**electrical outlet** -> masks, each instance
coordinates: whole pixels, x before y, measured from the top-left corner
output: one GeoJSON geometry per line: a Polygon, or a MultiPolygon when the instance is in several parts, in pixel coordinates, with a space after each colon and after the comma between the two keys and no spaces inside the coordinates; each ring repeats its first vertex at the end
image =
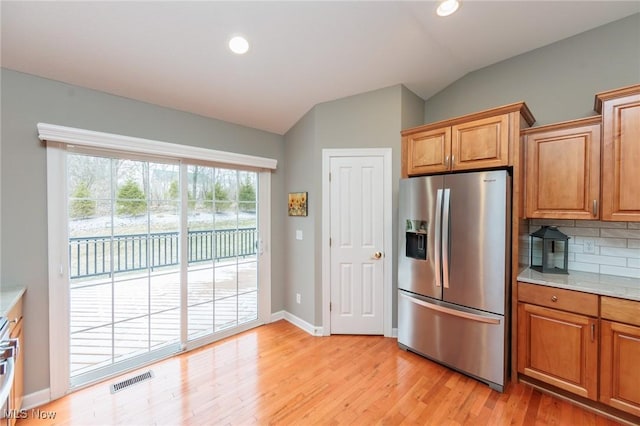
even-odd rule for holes
{"type": "Polygon", "coordinates": [[[595,240],[593,239],[587,239],[583,240],[583,249],[584,253],[590,254],[594,254],[596,250],[595,247],[595,240]]]}
{"type": "Polygon", "coordinates": [[[300,293],[296,293],[296,300],[297,304],[300,304],[301,302],[301,297],[300,293]]]}

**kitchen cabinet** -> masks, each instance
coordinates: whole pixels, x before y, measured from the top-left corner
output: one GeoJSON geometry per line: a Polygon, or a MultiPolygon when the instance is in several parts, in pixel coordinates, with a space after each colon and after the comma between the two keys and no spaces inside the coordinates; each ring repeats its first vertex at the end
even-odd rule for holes
{"type": "Polygon", "coordinates": [[[597,94],[595,100],[595,110],[602,115],[602,197],[601,220],[608,221],[640,221],[640,179],[638,179],[638,164],[640,164],[640,84],[597,94]]]}
{"type": "Polygon", "coordinates": [[[452,171],[507,166],[509,162],[509,113],[471,121],[466,123],[462,123],[452,126],[452,141],[450,167],[452,171]]]}
{"type": "MultiPolygon", "coordinates": [[[[22,407],[23,393],[24,352],[22,347],[23,339],[23,326],[22,299],[20,297],[13,307],[8,312],[7,317],[10,322],[9,329],[10,339],[18,339],[17,352],[15,360],[15,366],[14,383],[9,398],[9,409],[18,410],[22,407]]],[[[13,426],[16,421],[15,416],[8,418],[8,425],[13,426]]]]}
{"type": "Polygon", "coordinates": [[[517,103],[406,130],[402,132],[402,173],[403,177],[433,174],[452,171],[486,169],[502,167],[513,165],[520,128],[528,127],[535,121],[525,103],[517,103]]]}
{"type": "Polygon", "coordinates": [[[437,129],[420,132],[408,136],[406,144],[408,152],[407,157],[409,175],[421,175],[441,172],[449,170],[449,157],[451,149],[451,127],[446,127],[437,129]]]}
{"type": "Polygon", "coordinates": [[[525,200],[526,218],[584,219],[593,220],[599,218],[598,205],[600,197],[600,115],[587,118],[521,130],[524,139],[526,156],[525,165],[525,200]]]}
{"type": "Polygon", "coordinates": [[[541,286],[533,284],[518,283],[518,324],[517,337],[518,351],[517,368],[519,373],[552,385],[588,399],[597,400],[598,394],[598,340],[597,336],[598,296],[574,291],[541,286]]]}
{"type": "Polygon", "coordinates": [[[640,417],[640,370],[638,366],[640,359],[640,302],[601,296],[601,344],[600,355],[601,359],[600,380],[600,401],[615,408],[640,417]]]}

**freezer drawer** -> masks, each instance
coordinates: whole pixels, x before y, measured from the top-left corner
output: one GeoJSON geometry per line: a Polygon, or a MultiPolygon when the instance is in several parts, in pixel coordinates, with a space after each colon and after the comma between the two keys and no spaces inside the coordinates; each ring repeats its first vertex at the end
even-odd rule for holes
{"type": "Polygon", "coordinates": [[[423,297],[400,290],[398,302],[398,342],[400,346],[453,368],[487,383],[496,390],[502,391],[505,383],[505,321],[503,316],[470,309],[423,297]]]}

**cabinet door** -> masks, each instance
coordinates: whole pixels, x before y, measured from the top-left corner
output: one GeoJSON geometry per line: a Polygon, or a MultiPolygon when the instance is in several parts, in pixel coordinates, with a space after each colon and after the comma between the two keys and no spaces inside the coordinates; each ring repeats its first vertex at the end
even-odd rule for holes
{"type": "Polygon", "coordinates": [[[605,101],[603,105],[603,138],[602,161],[602,220],[621,221],[640,221],[640,180],[638,176],[638,169],[640,162],[640,94],[633,95],[605,101]]]}
{"type": "Polygon", "coordinates": [[[613,407],[632,414],[640,417],[640,370],[639,366],[640,358],[640,327],[632,326],[604,320],[601,323],[601,354],[600,401],[613,407]]]}
{"type": "MultiPolygon", "coordinates": [[[[18,339],[18,351],[15,360],[15,370],[14,381],[10,396],[12,402],[11,407],[16,410],[20,410],[22,407],[23,393],[23,373],[24,369],[23,332],[23,321],[21,318],[11,331],[10,338],[14,339],[18,339]]],[[[9,421],[9,425],[13,426],[17,420],[13,416],[9,421]]]]}
{"type": "Polygon", "coordinates": [[[590,317],[522,303],[518,303],[518,371],[528,376],[589,399],[597,400],[597,361],[598,349],[596,335],[596,319],[590,317]]]}
{"type": "Polygon", "coordinates": [[[508,165],[509,129],[509,114],[505,114],[483,119],[476,120],[461,124],[452,126],[452,165],[451,170],[460,170],[484,168],[504,166],[508,165]]]}
{"type": "Polygon", "coordinates": [[[526,169],[525,173],[526,191],[526,210],[528,218],[591,219],[599,218],[597,205],[600,189],[600,125],[589,125],[576,128],[550,130],[545,132],[526,134],[526,169]]]}
{"type": "Polygon", "coordinates": [[[426,131],[414,134],[407,137],[407,147],[408,163],[407,167],[408,175],[420,175],[447,171],[449,168],[449,163],[451,147],[451,128],[448,127],[440,129],[426,131]]]}

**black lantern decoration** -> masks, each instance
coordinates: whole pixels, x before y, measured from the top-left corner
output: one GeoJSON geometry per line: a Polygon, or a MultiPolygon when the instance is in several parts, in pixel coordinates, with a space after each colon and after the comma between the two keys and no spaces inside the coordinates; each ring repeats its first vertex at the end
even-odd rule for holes
{"type": "Polygon", "coordinates": [[[530,235],[531,243],[530,251],[531,255],[530,264],[532,269],[543,273],[568,274],[568,243],[569,237],[561,232],[554,226],[542,226],[540,229],[530,235]],[[539,260],[539,253],[540,247],[537,243],[541,239],[541,264],[534,264],[534,250],[536,253],[536,260],[539,260]]]}

